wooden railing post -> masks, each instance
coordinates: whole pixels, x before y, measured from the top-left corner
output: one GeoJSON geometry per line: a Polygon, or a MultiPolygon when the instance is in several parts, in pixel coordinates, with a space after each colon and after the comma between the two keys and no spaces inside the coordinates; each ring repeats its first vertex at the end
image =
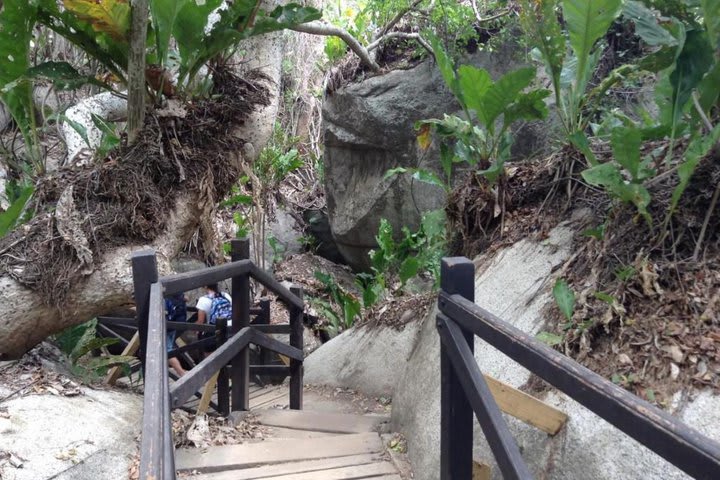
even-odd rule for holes
{"type": "MultiPolygon", "coordinates": [[[[231,373],[231,379],[232,411],[249,410],[249,349],[245,348],[232,360],[231,373]]],[[[250,326],[250,292],[249,275],[245,274],[237,277],[233,277],[231,290],[233,306],[232,311],[232,325],[231,334],[235,335],[240,329],[250,326]]],[[[235,239],[231,241],[231,257],[232,261],[244,260],[249,259],[249,239],[235,239]]]]}
{"type": "MultiPolygon", "coordinates": [[[[228,416],[230,413],[230,384],[229,380],[228,367],[224,366],[219,371],[217,383],[218,401],[218,405],[219,413],[224,416],[228,416]]],[[[218,320],[216,335],[218,348],[226,342],[228,337],[228,333],[227,320],[223,318],[218,320]]]]}
{"type": "MultiPolygon", "coordinates": [[[[301,410],[303,401],[303,362],[296,360],[290,360],[290,409],[301,410]]],[[[303,341],[304,325],[303,321],[304,313],[303,309],[295,307],[290,307],[290,319],[289,319],[291,331],[289,341],[291,346],[297,348],[302,352],[303,350],[303,341]]],[[[301,287],[297,286],[291,286],[290,291],[302,300],[303,298],[303,291],[301,287]]]]}
{"type": "Polygon", "coordinates": [[[154,250],[148,249],[135,252],[131,255],[134,295],[140,342],[139,353],[144,375],[145,373],[145,362],[147,351],[148,319],[149,313],[150,286],[154,283],[158,281],[158,274],[156,256],[154,250]]]}
{"type": "MultiPolygon", "coordinates": [[[[472,479],[473,423],[473,410],[463,391],[462,385],[453,367],[446,348],[441,341],[441,449],[440,476],[441,480],[468,480],[472,479]]],[[[463,257],[450,257],[442,259],[441,270],[441,289],[449,295],[458,294],[473,302],[475,283],[473,262],[463,257]]],[[[474,351],[474,334],[464,331],[463,334],[471,351],[474,351]]]]}

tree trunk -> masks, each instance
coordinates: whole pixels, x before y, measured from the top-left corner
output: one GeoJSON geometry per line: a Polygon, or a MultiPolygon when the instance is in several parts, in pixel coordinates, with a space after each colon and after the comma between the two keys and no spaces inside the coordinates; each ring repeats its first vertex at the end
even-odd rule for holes
{"type": "Polygon", "coordinates": [[[150,245],[126,245],[107,251],[102,257],[95,260],[93,273],[73,288],[61,308],[47,306],[38,294],[24,287],[8,275],[0,276],[0,321],[0,360],[17,358],[50,335],[132,302],[132,278],[130,256],[133,251],[153,247],[158,253],[158,264],[161,275],[171,273],[169,260],[175,257],[193,234],[198,225],[198,221],[203,215],[199,194],[189,193],[178,198],[169,218],[165,231],[150,245]]]}

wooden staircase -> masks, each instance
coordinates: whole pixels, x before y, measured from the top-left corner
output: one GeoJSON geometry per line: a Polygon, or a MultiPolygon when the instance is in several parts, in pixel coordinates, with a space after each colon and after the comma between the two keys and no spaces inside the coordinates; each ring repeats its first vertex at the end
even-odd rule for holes
{"type": "MultiPolygon", "coordinates": [[[[389,425],[389,417],[380,415],[361,415],[342,413],[331,413],[309,410],[262,409],[251,411],[258,423],[266,427],[270,436],[261,442],[211,447],[202,449],[192,448],[178,449],[175,454],[176,462],[175,466],[180,477],[201,480],[248,480],[252,479],[281,480],[344,480],[353,479],[402,480],[401,469],[385,448],[381,435],[387,432],[389,425]]],[[[278,390],[270,390],[255,397],[273,398],[278,390]]]]}

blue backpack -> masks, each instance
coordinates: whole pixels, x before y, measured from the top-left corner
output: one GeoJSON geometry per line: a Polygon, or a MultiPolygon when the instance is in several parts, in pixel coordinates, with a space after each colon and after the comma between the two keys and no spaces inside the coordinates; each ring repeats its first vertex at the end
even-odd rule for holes
{"type": "Polygon", "coordinates": [[[167,321],[176,322],[187,322],[187,305],[185,301],[184,294],[181,293],[165,299],[166,319],[167,321]]]}
{"type": "Polygon", "coordinates": [[[220,293],[212,299],[212,304],[209,317],[209,323],[214,326],[218,320],[222,319],[231,320],[232,316],[232,306],[231,302],[220,293]]]}

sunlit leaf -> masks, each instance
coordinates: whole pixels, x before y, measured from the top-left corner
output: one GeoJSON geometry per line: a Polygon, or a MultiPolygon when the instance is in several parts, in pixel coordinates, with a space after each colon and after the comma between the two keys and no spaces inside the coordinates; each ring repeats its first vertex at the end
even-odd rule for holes
{"type": "Polygon", "coordinates": [[[430,124],[423,124],[420,128],[417,137],[418,143],[420,147],[423,151],[427,150],[432,144],[432,130],[430,124]]]}
{"type": "Polygon", "coordinates": [[[118,41],[126,41],[129,33],[131,13],[131,8],[128,0],[63,0],[64,7],[80,19],[90,23],[95,31],[106,33],[114,39],[118,41]]]}

